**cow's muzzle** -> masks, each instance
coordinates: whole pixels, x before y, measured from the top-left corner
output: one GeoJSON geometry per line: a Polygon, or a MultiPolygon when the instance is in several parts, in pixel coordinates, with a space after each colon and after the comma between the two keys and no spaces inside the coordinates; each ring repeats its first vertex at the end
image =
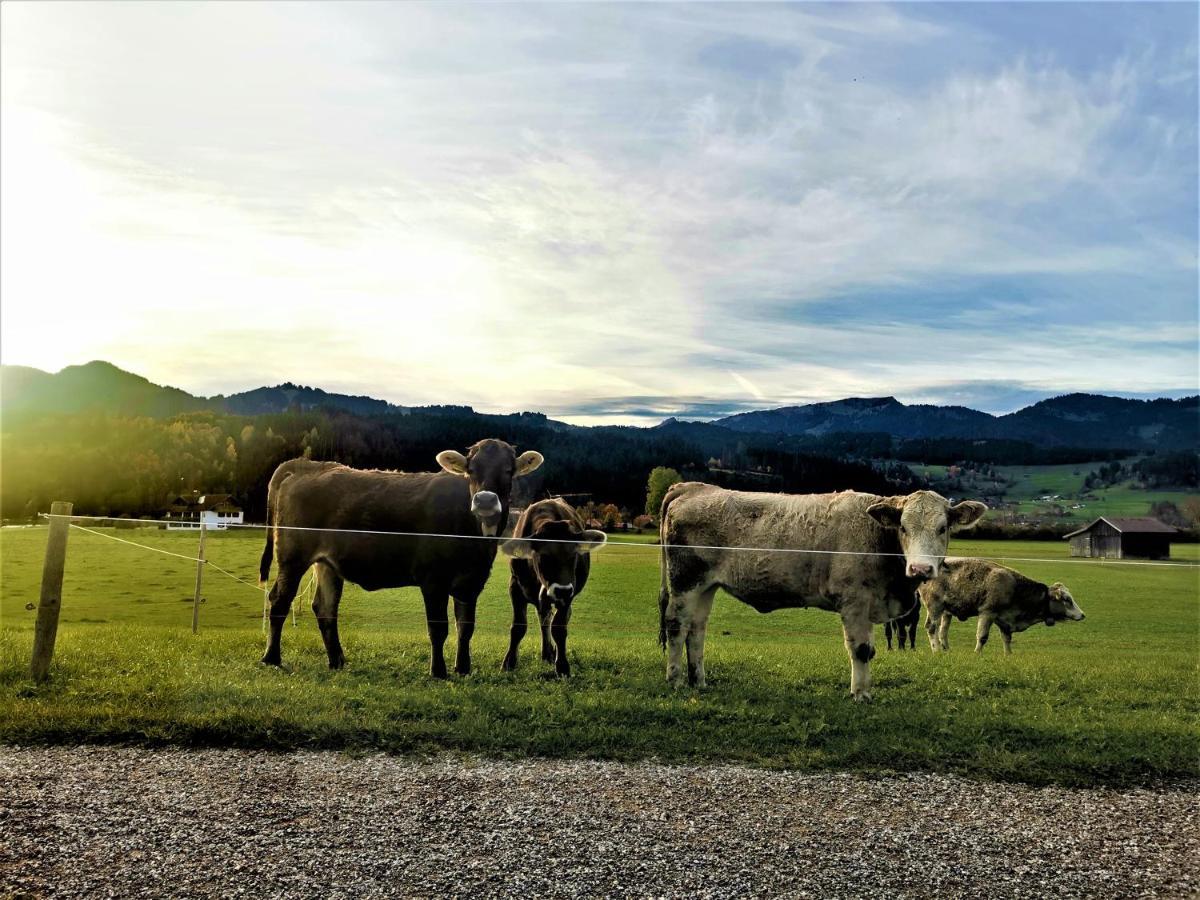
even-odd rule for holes
{"type": "Polygon", "coordinates": [[[478,491],[471,498],[471,511],[480,522],[482,531],[485,536],[494,536],[499,533],[502,515],[502,505],[499,497],[496,493],[489,491],[478,491]]]}
{"type": "Polygon", "coordinates": [[[544,596],[551,600],[556,607],[565,608],[573,598],[574,594],[574,588],[573,584],[563,584],[553,583],[548,585],[544,585],[542,589],[544,596]]]}
{"type": "Polygon", "coordinates": [[[906,567],[906,576],[910,578],[926,579],[930,579],[936,576],[935,566],[931,563],[917,562],[909,562],[906,567]]]}

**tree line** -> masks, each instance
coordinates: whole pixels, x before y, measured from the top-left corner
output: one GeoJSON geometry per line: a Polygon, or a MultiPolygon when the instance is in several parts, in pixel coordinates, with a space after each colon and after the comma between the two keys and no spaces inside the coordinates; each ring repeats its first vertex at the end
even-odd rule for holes
{"type": "Polygon", "coordinates": [[[29,518],[56,499],[72,500],[79,514],[148,517],[160,514],[174,496],[194,491],[231,493],[251,521],[264,521],[266,484],[278,463],[297,456],[341,462],[355,467],[416,471],[435,470],[434,455],[446,448],[463,449],[483,437],[496,437],[543,452],[547,464],[515,486],[514,503],[525,503],[549,494],[575,494],[600,505],[611,504],[634,515],[645,507],[648,473],[657,466],[673,467],[683,478],[714,481],[733,487],[801,492],[852,489],[881,493],[904,492],[921,484],[906,466],[821,456],[797,438],[741,434],[714,427],[692,428],[567,427],[534,412],[492,417],[455,407],[365,417],[330,408],[248,416],[206,410],[159,418],[88,413],[27,417],[3,431],[0,470],[0,515],[7,519],[29,518]]]}

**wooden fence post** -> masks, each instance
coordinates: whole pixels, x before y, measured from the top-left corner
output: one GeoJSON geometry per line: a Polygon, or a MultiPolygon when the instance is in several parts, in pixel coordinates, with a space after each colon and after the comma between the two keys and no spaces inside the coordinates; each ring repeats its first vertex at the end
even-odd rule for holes
{"type": "Polygon", "coordinates": [[[48,675],[56,639],[61,602],[67,543],[70,525],[69,517],[73,510],[73,502],[56,501],[51,504],[51,514],[35,631],[31,665],[31,677],[36,681],[45,680],[48,675]]]}
{"type": "Polygon", "coordinates": [[[200,526],[200,535],[194,595],[192,628],[193,634],[198,633],[198,625],[199,609],[201,601],[202,577],[205,564],[205,548],[206,526],[202,519],[200,526]]]}

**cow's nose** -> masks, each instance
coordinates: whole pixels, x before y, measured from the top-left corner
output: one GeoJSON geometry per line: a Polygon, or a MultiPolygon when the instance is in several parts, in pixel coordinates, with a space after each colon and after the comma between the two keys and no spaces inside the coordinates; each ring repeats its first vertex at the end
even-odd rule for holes
{"type": "Polygon", "coordinates": [[[489,491],[478,491],[472,496],[471,509],[473,513],[484,515],[490,515],[498,513],[501,507],[500,499],[496,493],[489,491]]]}
{"type": "Polygon", "coordinates": [[[923,578],[929,578],[933,576],[933,565],[926,563],[908,563],[907,570],[908,577],[923,578]]]}

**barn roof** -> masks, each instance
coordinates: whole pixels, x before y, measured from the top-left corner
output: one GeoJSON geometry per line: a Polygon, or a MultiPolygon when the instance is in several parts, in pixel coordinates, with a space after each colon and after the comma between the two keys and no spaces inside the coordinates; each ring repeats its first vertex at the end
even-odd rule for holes
{"type": "Polygon", "coordinates": [[[1176,534],[1177,529],[1156,519],[1148,517],[1099,517],[1088,525],[1064,536],[1065,540],[1091,530],[1101,521],[1105,522],[1122,534],[1139,533],[1176,534]]]}

